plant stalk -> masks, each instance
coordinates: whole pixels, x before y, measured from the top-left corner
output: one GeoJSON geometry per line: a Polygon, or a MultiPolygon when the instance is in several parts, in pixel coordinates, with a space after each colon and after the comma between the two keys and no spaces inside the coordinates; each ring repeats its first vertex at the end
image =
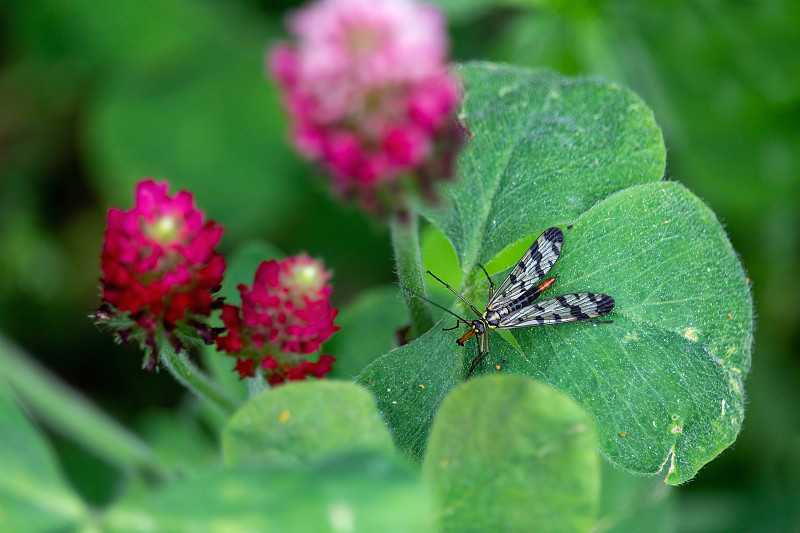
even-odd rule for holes
{"type": "Polygon", "coordinates": [[[418,215],[411,213],[402,217],[395,215],[391,221],[391,232],[398,278],[405,304],[411,320],[411,332],[412,338],[416,338],[433,326],[433,320],[431,312],[425,301],[415,295],[426,295],[424,279],[425,271],[422,265],[419,238],[418,215]]]}
{"type": "Polygon", "coordinates": [[[270,390],[270,386],[264,377],[260,369],[258,369],[255,377],[248,380],[248,388],[249,398],[253,398],[262,394],[270,390]]]}
{"type": "Polygon", "coordinates": [[[110,417],[78,392],[67,385],[12,342],[0,335],[0,378],[5,379],[21,402],[44,423],[77,444],[94,453],[120,469],[138,471],[150,479],[162,481],[168,478],[167,468],[161,463],[148,445],[136,435],[110,417]]]}
{"type": "Polygon", "coordinates": [[[188,357],[183,351],[176,352],[168,342],[161,342],[159,348],[159,358],[177,381],[193,392],[199,397],[209,403],[227,416],[231,415],[238,407],[237,402],[223,391],[219,386],[199,369],[188,357]]]}

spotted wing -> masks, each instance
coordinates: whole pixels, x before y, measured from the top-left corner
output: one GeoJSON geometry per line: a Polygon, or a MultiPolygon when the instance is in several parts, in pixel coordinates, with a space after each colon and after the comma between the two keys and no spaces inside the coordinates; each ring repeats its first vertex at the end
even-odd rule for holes
{"type": "Polygon", "coordinates": [[[615,302],[612,297],[604,294],[590,293],[571,293],[530,304],[524,308],[502,317],[497,327],[501,329],[509,329],[592,319],[606,315],[614,308],[615,302]]]}
{"type": "Polygon", "coordinates": [[[534,289],[550,270],[560,255],[563,244],[563,233],[559,227],[551,227],[541,234],[533,243],[498,289],[487,306],[487,311],[494,311],[507,307],[514,302],[525,297],[526,293],[534,289]]]}

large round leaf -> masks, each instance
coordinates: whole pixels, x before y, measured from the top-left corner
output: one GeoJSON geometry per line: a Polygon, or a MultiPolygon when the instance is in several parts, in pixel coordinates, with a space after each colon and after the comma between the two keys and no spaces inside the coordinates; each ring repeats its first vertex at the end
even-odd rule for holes
{"type": "MultiPolygon", "coordinates": [[[[743,270],[716,216],[697,198],[679,184],[659,182],[663,167],[663,142],[650,114],[640,101],[621,89],[600,83],[486,65],[463,68],[469,93],[464,114],[475,137],[460,159],[460,182],[443,190],[446,200],[440,210],[426,214],[454,244],[464,276],[464,293],[481,311],[489,294],[486,280],[477,264],[524,237],[526,245],[549,226],[560,225],[565,232],[564,249],[552,272],[558,279],[548,295],[582,291],[605,293],[617,299],[611,324],[571,323],[514,332],[514,336],[489,334],[490,353],[478,370],[522,373],[546,380],[581,403],[596,421],[602,452],[620,467],[643,474],[664,471],[670,484],[684,481],[736,439],[743,417],[743,380],[748,372],[752,339],[752,301],[743,270]]],[[[459,349],[454,343],[459,334],[438,331],[453,320],[444,322],[410,344],[384,355],[357,378],[374,392],[397,443],[413,456],[421,457],[437,404],[466,374],[471,360],[478,355],[476,342],[459,349]]],[[[472,312],[459,304],[454,310],[466,318],[472,312]]],[[[505,279],[505,273],[495,277],[495,284],[505,279]]]]}
{"type": "Polygon", "coordinates": [[[226,462],[235,464],[255,460],[270,461],[276,464],[303,464],[335,454],[376,450],[391,453],[392,446],[384,425],[369,394],[355,384],[332,381],[315,381],[286,384],[250,399],[230,420],[223,434],[223,454],[226,462]]]}
{"type": "Polygon", "coordinates": [[[517,376],[487,376],[460,386],[444,401],[433,426],[423,469],[433,488],[442,531],[531,531],[586,532],[595,520],[600,489],[600,471],[594,431],[590,418],[579,406],[547,385],[517,376]]]}
{"type": "Polygon", "coordinates": [[[472,136],[458,163],[458,181],[441,189],[444,200],[442,208],[426,210],[425,216],[444,232],[454,246],[463,272],[470,273],[477,261],[487,262],[510,243],[561,220],[571,220],[608,195],[632,185],[661,180],[665,164],[665,147],[652,113],[636,95],[616,85],[594,79],[568,78],[549,71],[536,72],[512,67],[487,64],[467,64],[460,71],[467,92],[461,116],[472,136]]]}
{"type": "Polygon", "coordinates": [[[613,196],[582,215],[567,232],[563,255],[552,272],[559,280],[550,290],[554,294],[589,290],[612,295],[616,301],[612,324],[571,324],[520,332],[516,337],[532,364],[529,369],[580,402],[595,416],[603,451],[612,461],[633,471],[655,473],[666,467],[668,481],[676,484],[691,478],[695,472],[733,442],[741,427],[744,410],[743,378],[749,370],[752,338],[752,303],[745,275],[719,222],[705,204],[678,183],[663,183],[634,187],[613,196]]]}

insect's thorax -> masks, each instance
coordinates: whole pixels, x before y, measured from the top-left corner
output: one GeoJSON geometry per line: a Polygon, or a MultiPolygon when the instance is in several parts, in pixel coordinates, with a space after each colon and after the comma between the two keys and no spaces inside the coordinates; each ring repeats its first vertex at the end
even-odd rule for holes
{"type": "Polygon", "coordinates": [[[508,314],[508,309],[504,308],[497,311],[486,311],[483,318],[485,322],[488,327],[493,329],[497,327],[502,317],[508,314]]]}

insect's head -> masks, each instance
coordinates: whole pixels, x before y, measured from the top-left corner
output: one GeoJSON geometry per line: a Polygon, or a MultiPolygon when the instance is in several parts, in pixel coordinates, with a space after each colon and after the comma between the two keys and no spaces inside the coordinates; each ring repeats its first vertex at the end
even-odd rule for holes
{"type": "Polygon", "coordinates": [[[486,327],[484,320],[480,319],[476,319],[470,323],[470,329],[460,338],[456,341],[459,345],[463,345],[468,339],[475,335],[481,335],[485,333],[486,327]]]}

